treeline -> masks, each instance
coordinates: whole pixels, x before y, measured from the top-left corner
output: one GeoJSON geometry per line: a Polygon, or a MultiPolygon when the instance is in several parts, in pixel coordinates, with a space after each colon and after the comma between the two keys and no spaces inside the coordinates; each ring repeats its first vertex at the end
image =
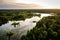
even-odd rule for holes
{"type": "Polygon", "coordinates": [[[33,12],[44,13],[60,13],[60,9],[10,9],[12,10],[8,9],[4,9],[6,10],[0,10],[1,11],[20,11],[24,12],[22,11],[33,12]]]}
{"type": "Polygon", "coordinates": [[[60,16],[48,16],[50,17],[45,17],[37,23],[36,27],[35,27],[31,30],[27,32],[27,35],[22,36],[20,40],[60,40],[60,16]]]}
{"type": "MultiPolygon", "coordinates": [[[[15,20],[13,19],[17,20],[21,20],[32,17],[32,16],[36,16],[37,14],[33,14],[36,13],[32,11],[28,11],[16,10],[0,10],[0,17],[4,17],[8,19],[9,20],[15,20]]],[[[40,15],[38,15],[38,16],[39,16],[40,15]]]]}
{"type": "Polygon", "coordinates": [[[22,11],[22,10],[0,10],[0,22],[1,22],[0,24],[5,22],[3,22],[3,19],[5,21],[7,20],[7,21],[10,21],[11,20],[12,21],[12,20],[25,20],[26,18],[31,18],[32,16],[40,16],[40,15],[34,14],[35,12],[32,11],[22,11]],[[7,19],[5,20],[5,19],[7,19]],[[1,21],[2,20],[2,21],[1,21]]]}
{"type": "Polygon", "coordinates": [[[7,23],[8,21],[6,18],[0,17],[0,26],[3,24],[7,23]]]}

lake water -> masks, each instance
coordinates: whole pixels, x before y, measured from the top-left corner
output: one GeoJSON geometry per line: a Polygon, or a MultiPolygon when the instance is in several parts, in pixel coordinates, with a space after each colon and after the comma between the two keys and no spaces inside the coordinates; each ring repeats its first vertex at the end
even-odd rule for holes
{"type": "MultiPolygon", "coordinates": [[[[10,31],[10,30],[14,32],[14,36],[13,34],[12,38],[15,37],[17,38],[23,36],[21,35],[25,35],[29,29],[30,30],[34,28],[32,27],[35,27],[37,22],[42,19],[42,18],[47,16],[51,16],[51,14],[43,13],[42,12],[40,17],[36,16],[31,17],[33,18],[28,18],[23,21],[24,20],[16,21],[14,22],[18,22],[16,23],[20,22],[19,23],[18,26],[17,24],[15,28],[14,25],[11,25],[14,21],[9,21],[8,23],[4,24],[1,26],[0,27],[0,36],[5,36],[6,32],[6,31],[10,31]],[[35,23],[32,21],[37,21],[35,23]]],[[[35,13],[38,14],[40,13],[35,13]]]]}

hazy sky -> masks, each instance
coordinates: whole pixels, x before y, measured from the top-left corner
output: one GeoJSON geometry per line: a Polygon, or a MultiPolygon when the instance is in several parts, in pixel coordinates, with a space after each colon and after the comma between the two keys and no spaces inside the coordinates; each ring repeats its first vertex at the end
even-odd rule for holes
{"type": "Polygon", "coordinates": [[[60,7],[60,0],[13,0],[18,3],[18,2],[29,3],[27,4],[32,3],[33,3],[45,6],[49,7],[53,7],[57,8],[60,7]]]}
{"type": "Polygon", "coordinates": [[[7,3],[12,3],[10,2],[15,3],[19,3],[32,4],[36,4],[41,6],[45,6],[47,8],[59,8],[60,10],[60,0],[0,0],[0,8],[2,4],[2,3],[6,2],[7,3]]]}

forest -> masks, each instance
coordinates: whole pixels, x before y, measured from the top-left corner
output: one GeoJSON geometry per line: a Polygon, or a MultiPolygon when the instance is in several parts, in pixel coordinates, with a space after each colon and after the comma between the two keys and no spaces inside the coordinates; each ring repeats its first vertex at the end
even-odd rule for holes
{"type": "Polygon", "coordinates": [[[24,11],[20,10],[0,10],[0,25],[1,25],[8,22],[8,21],[17,20],[15,21],[20,20],[25,20],[27,18],[31,18],[33,16],[41,16],[33,13],[36,13],[33,11],[26,11],[22,10],[24,11]]]}
{"type": "Polygon", "coordinates": [[[26,33],[28,34],[23,36],[22,35],[21,40],[60,40],[60,16],[47,16],[49,17],[44,17],[43,19],[39,21],[35,27],[36,28],[34,28],[31,30],[26,33]]]}
{"type": "MultiPolygon", "coordinates": [[[[19,40],[60,40],[60,12],[53,13],[55,14],[55,16],[48,16],[48,17],[44,17],[36,23],[36,26],[32,29],[30,31],[27,31],[27,34],[22,36],[19,40]]],[[[15,21],[15,20],[17,21],[17,20],[25,20],[26,18],[30,18],[34,16],[40,16],[40,14],[38,15],[34,13],[37,13],[38,12],[38,13],[41,13],[40,9],[39,11],[38,10],[36,11],[36,10],[33,10],[33,11],[32,10],[30,11],[30,10],[23,10],[23,11],[22,10],[0,10],[0,27],[3,24],[7,23],[8,21],[15,21]]],[[[8,36],[10,36],[14,34],[10,32],[7,33],[8,36]]],[[[49,11],[47,11],[47,14],[48,12],[50,13],[49,11]]],[[[43,13],[46,12],[45,10],[43,13]]],[[[54,12],[55,12],[55,11],[54,12]]],[[[9,40],[10,40],[10,39],[9,40]]]]}

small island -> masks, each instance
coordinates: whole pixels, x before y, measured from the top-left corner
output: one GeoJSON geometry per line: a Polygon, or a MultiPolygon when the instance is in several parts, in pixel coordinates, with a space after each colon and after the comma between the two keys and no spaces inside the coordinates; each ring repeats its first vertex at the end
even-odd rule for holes
{"type": "Polygon", "coordinates": [[[15,28],[17,24],[18,26],[19,22],[17,23],[15,22],[10,25],[14,25],[15,28]]]}

